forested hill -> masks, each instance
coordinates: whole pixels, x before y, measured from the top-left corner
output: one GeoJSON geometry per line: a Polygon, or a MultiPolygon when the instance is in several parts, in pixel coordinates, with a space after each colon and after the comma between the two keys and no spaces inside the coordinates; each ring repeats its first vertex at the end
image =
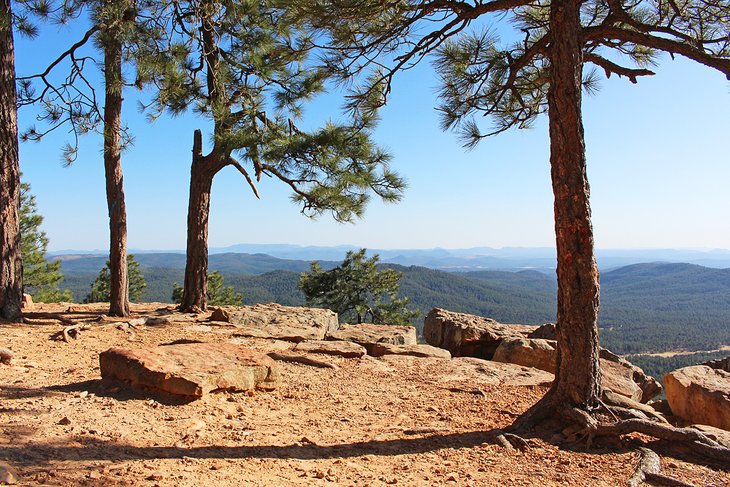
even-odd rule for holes
{"type": "MultiPolygon", "coordinates": [[[[634,353],[673,350],[711,350],[730,343],[730,269],[716,269],[686,264],[651,263],[631,265],[602,273],[602,307],[600,320],[602,344],[619,353],[634,353]]],[[[509,272],[501,271],[485,271],[454,273],[413,266],[387,265],[403,273],[401,295],[410,297],[413,304],[423,315],[434,307],[488,316],[503,322],[537,324],[555,320],[555,303],[556,285],[554,276],[534,271],[509,272]]],[[[211,269],[221,271],[227,283],[243,293],[245,303],[276,302],[286,305],[299,305],[305,302],[297,287],[299,274],[310,269],[307,261],[279,259],[261,254],[229,254],[210,255],[211,269]]],[[[170,302],[173,284],[183,281],[184,256],[180,254],[137,254],[137,258],[149,285],[142,300],[170,302]]],[[[63,258],[62,268],[66,278],[64,286],[72,289],[76,300],[82,300],[105,261],[103,257],[75,256],[63,258]]],[[[322,267],[328,268],[336,264],[327,261],[322,267]]],[[[415,324],[421,327],[422,316],[415,324]]]]}

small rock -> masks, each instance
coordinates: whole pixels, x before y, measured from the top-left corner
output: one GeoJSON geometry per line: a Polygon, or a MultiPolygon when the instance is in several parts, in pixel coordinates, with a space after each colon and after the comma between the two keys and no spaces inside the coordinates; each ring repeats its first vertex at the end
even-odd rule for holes
{"type": "Polygon", "coordinates": [[[13,356],[13,353],[9,349],[0,347],[0,363],[6,364],[10,364],[12,360],[13,356]]]}
{"type": "Polygon", "coordinates": [[[16,470],[11,466],[7,463],[0,461],[0,484],[9,485],[13,485],[17,484],[19,480],[19,476],[16,470]]]}
{"type": "Polygon", "coordinates": [[[67,417],[65,417],[58,421],[59,426],[60,425],[69,425],[73,422],[67,417]]]}
{"type": "Polygon", "coordinates": [[[457,473],[449,473],[451,474],[447,474],[446,480],[448,481],[446,482],[457,482],[459,481],[459,477],[457,473]]]}

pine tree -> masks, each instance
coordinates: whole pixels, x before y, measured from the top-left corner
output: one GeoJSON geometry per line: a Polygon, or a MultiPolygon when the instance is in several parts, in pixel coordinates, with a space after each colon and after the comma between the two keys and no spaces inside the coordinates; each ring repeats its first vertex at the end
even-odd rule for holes
{"type": "MultiPolygon", "coordinates": [[[[581,106],[582,89],[595,90],[596,71],[583,69],[590,64],[609,76],[614,75],[636,82],[640,77],[651,75],[659,53],[677,54],[719,71],[730,79],[730,42],[727,0],[676,1],[568,0],[462,1],[458,2],[346,0],[341,2],[310,0],[295,3],[289,12],[297,18],[307,18],[310,26],[329,37],[331,51],[326,63],[338,69],[344,80],[363,74],[366,81],[352,100],[351,108],[373,112],[385,103],[396,74],[430,56],[442,78],[440,97],[443,128],[459,130],[468,148],[489,136],[514,128],[528,128],[539,114],[548,113],[557,252],[558,304],[558,357],[556,378],[548,394],[515,424],[524,428],[548,416],[584,426],[591,437],[597,430],[597,412],[603,407],[597,324],[599,301],[598,273],[595,261],[581,106]],[[501,42],[495,27],[516,28],[518,41],[501,42]],[[495,24],[480,32],[469,31],[477,19],[495,24]],[[494,123],[486,131],[475,118],[494,123]]],[[[603,431],[616,431],[601,425],[603,431]]]]}
{"type": "Polygon", "coordinates": [[[18,155],[18,136],[15,73],[15,58],[13,38],[14,17],[11,8],[10,0],[0,0],[0,214],[2,218],[0,237],[0,319],[17,320],[22,316],[21,309],[23,282],[22,275],[19,210],[20,202],[20,175],[18,155]]]}
{"type": "MultiPolygon", "coordinates": [[[[233,286],[225,286],[223,276],[217,271],[209,274],[207,280],[208,284],[207,303],[213,306],[222,306],[226,305],[239,306],[243,306],[243,298],[242,294],[236,292],[233,286]]],[[[183,296],[183,288],[178,284],[174,282],[172,297],[173,303],[180,304],[183,296]]]]}
{"type": "Polygon", "coordinates": [[[204,154],[202,131],[194,132],[188,216],[187,262],[181,310],[190,311],[206,308],[208,264],[208,220],[213,177],[224,167],[231,166],[240,172],[255,195],[259,197],[258,183],[266,176],[283,183],[291,189],[293,199],[309,217],[329,212],[339,221],[348,221],[361,216],[372,192],[385,201],[398,201],[405,183],[388,168],[388,155],[372,144],[369,134],[376,119],[360,115],[348,124],[327,123],[323,128],[307,132],[297,126],[303,103],[324,90],[328,72],[311,66],[312,38],[283,16],[287,8],[272,8],[268,2],[203,1],[181,2],[172,29],[175,33],[168,49],[157,48],[158,58],[151,56],[140,70],[143,78],[151,80],[159,89],[150,107],[150,115],[155,116],[167,110],[177,115],[191,107],[213,122],[212,147],[204,154]]]}
{"type": "MultiPolygon", "coordinates": [[[[90,292],[84,300],[85,303],[108,302],[110,295],[111,280],[110,265],[110,261],[107,260],[105,267],[101,269],[100,273],[92,284],[90,292]]],[[[128,294],[131,302],[139,302],[147,285],[143,274],[140,269],[139,263],[135,259],[133,254],[127,255],[127,271],[129,278],[129,287],[128,294]]]]}
{"type": "Polygon", "coordinates": [[[398,298],[402,274],[392,269],[377,270],[379,255],[366,259],[366,248],[356,252],[348,251],[344,260],[339,266],[324,272],[318,262],[312,262],[310,273],[302,273],[299,282],[299,287],[305,295],[308,304],[328,308],[338,313],[340,321],[360,323],[367,322],[392,325],[409,325],[419,312],[408,309],[409,298],[398,298]]]}
{"type": "Polygon", "coordinates": [[[47,235],[40,228],[44,218],[37,211],[35,198],[30,192],[30,185],[26,183],[21,183],[21,200],[19,216],[20,224],[24,291],[31,295],[36,302],[70,302],[73,298],[72,292],[68,290],[60,291],[59,285],[63,279],[60,261],[48,262],[45,257],[48,241],[47,235]]]}

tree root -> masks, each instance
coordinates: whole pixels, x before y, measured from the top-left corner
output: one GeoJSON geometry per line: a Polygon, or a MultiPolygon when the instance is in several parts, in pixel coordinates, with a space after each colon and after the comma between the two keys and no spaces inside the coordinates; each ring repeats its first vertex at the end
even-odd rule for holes
{"type": "Polygon", "coordinates": [[[498,444],[505,448],[509,450],[518,450],[522,452],[527,451],[530,447],[529,442],[520,436],[500,430],[497,430],[493,433],[497,433],[495,438],[498,444]]]}
{"type": "Polygon", "coordinates": [[[80,336],[80,332],[88,330],[92,328],[92,325],[88,323],[77,323],[66,327],[62,330],[52,335],[52,339],[57,340],[62,340],[68,344],[72,339],[78,339],[80,336]]]}
{"type": "Polygon", "coordinates": [[[659,455],[650,449],[646,448],[640,448],[640,461],[633,476],[628,481],[628,487],[638,487],[649,480],[653,483],[666,486],[689,487],[695,487],[695,485],[661,474],[661,461],[659,455]]]}
{"type": "Polygon", "coordinates": [[[609,436],[617,436],[636,432],[674,443],[685,445],[695,453],[716,463],[725,468],[730,468],[730,448],[725,448],[699,431],[691,428],[679,428],[642,419],[629,419],[610,424],[599,423],[591,430],[591,434],[598,437],[609,436]]]}
{"type": "Polygon", "coordinates": [[[275,360],[292,363],[297,363],[320,368],[326,368],[336,370],[340,369],[338,365],[328,362],[319,360],[303,355],[287,354],[276,352],[271,352],[267,355],[275,360]]]}

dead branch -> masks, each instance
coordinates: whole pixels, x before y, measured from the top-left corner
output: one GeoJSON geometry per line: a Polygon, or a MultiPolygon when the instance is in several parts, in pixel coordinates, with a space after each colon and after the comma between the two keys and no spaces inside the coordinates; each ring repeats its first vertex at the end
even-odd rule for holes
{"type": "Polygon", "coordinates": [[[530,448],[529,443],[525,439],[518,435],[506,432],[502,430],[495,430],[496,436],[495,438],[498,444],[509,450],[518,450],[522,452],[526,451],[530,448]]]}
{"type": "Polygon", "coordinates": [[[56,340],[62,340],[68,344],[72,339],[78,339],[81,331],[91,330],[92,325],[88,323],[78,323],[73,325],[68,326],[59,332],[56,333],[51,337],[56,340]]]}
{"type": "Polygon", "coordinates": [[[340,369],[337,365],[332,363],[311,358],[303,355],[287,354],[276,352],[271,352],[267,355],[275,360],[291,363],[297,363],[320,368],[326,368],[336,370],[340,369]]]}
{"type": "Polygon", "coordinates": [[[650,473],[659,473],[661,469],[660,456],[648,448],[640,448],[640,460],[635,472],[629,480],[628,483],[628,487],[638,487],[647,480],[646,475],[650,473]]]}

